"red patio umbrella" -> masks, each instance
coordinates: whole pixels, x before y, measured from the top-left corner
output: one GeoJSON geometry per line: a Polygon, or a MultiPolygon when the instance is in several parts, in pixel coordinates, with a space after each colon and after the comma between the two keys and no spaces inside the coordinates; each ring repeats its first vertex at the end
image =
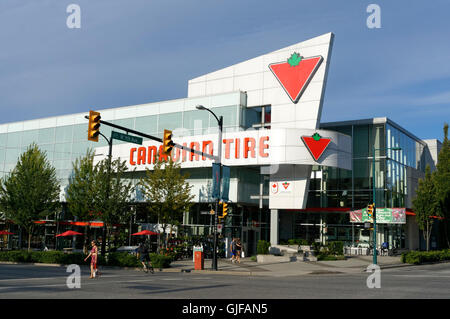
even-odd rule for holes
{"type": "Polygon", "coordinates": [[[0,230],[0,235],[13,235],[14,233],[8,231],[2,230],[1,232],[0,230]]]}
{"type": "Polygon", "coordinates": [[[72,231],[67,231],[65,232],[57,235],[54,237],[67,236],[82,235],[84,234],[78,232],[72,231]]]}
{"type": "Polygon", "coordinates": [[[143,230],[143,231],[137,233],[131,234],[134,235],[158,235],[158,233],[147,230],[143,230]]]}

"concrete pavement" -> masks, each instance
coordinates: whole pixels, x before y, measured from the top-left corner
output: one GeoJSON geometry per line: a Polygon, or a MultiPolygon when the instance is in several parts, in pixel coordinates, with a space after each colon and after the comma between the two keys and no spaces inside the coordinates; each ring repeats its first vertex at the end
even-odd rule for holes
{"type": "MultiPolygon", "coordinates": [[[[372,256],[348,256],[347,260],[335,261],[329,261],[307,262],[300,261],[286,262],[260,263],[255,262],[248,258],[243,258],[240,264],[236,263],[231,263],[229,259],[218,259],[218,272],[211,269],[212,260],[205,260],[204,265],[204,270],[194,270],[194,264],[192,260],[188,260],[176,261],[171,264],[171,268],[163,270],[166,271],[189,271],[195,273],[210,273],[254,276],[267,276],[278,277],[321,274],[360,273],[364,272],[369,265],[372,264],[372,256]]],[[[386,256],[378,256],[378,263],[381,269],[386,268],[412,266],[410,265],[401,263],[400,256],[396,257],[386,256]]]]}
{"type": "MultiPolygon", "coordinates": [[[[309,262],[299,261],[286,262],[258,263],[248,258],[242,258],[240,264],[236,263],[231,263],[230,259],[218,259],[218,271],[211,270],[212,260],[204,260],[204,270],[194,270],[194,263],[192,259],[188,259],[172,262],[170,268],[160,270],[155,268],[155,272],[187,272],[199,274],[207,274],[249,276],[263,276],[278,277],[327,274],[343,274],[360,273],[365,272],[366,268],[372,263],[372,256],[348,256],[346,260],[309,262]]],[[[412,265],[401,263],[400,256],[396,257],[386,256],[378,256],[378,263],[381,268],[407,267],[412,265]]],[[[58,267],[64,265],[54,264],[33,264],[39,266],[53,266],[58,267]]],[[[131,267],[104,267],[110,269],[136,269],[131,267]]],[[[15,263],[2,262],[5,264],[13,264],[15,263]]]]}

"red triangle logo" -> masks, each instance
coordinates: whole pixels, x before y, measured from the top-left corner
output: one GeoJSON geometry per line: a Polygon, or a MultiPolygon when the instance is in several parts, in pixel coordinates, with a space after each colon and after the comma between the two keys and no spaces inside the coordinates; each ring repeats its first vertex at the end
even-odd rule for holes
{"type": "Polygon", "coordinates": [[[297,103],[299,99],[311,80],[323,60],[322,56],[318,56],[306,58],[302,57],[295,52],[287,62],[282,62],[270,64],[269,67],[272,72],[290,98],[293,103],[297,103]]]}
{"type": "Polygon", "coordinates": [[[301,138],[315,160],[316,161],[319,159],[331,141],[331,139],[329,138],[325,138],[321,137],[318,133],[315,133],[312,137],[306,136],[302,136],[301,138]]]}

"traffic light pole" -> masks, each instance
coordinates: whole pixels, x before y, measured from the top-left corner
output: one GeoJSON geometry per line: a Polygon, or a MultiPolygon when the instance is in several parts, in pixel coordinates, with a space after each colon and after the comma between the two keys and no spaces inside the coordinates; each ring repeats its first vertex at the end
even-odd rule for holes
{"type": "MultiPolygon", "coordinates": [[[[111,174],[112,154],[113,139],[112,136],[109,140],[106,136],[101,133],[99,134],[107,141],[109,145],[108,164],[108,175],[107,173],[108,179],[107,184],[108,184],[106,196],[106,200],[108,201],[109,200],[110,190],[110,178],[111,174]]],[[[106,245],[106,222],[104,219],[103,221],[102,238],[101,251],[101,255],[105,257],[106,245]]]]}
{"type": "Polygon", "coordinates": [[[373,256],[373,264],[376,265],[377,263],[377,242],[376,221],[376,194],[375,185],[376,187],[375,180],[375,146],[373,146],[373,156],[372,171],[373,177],[372,175],[373,185],[373,239],[374,243],[373,256]]]}

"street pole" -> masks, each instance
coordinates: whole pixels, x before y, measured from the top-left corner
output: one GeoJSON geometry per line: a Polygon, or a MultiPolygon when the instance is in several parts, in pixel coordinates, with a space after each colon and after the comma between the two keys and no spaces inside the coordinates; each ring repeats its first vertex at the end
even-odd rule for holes
{"type": "Polygon", "coordinates": [[[216,119],[218,123],[219,128],[218,137],[218,155],[214,162],[219,163],[219,182],[218,180],[219,188],[219,195],[216,200],[216,204],[214,218],[214,226],[213,232],[214,236],[213,247],[213,252],[212,269],[217,271],[217,227],[218,211],[220,196],[220,188],[222,177],[222,166],[221,162],[222,146],[222,142],[223,120],[223,116],[217,117],[214,112],[207,108],[202,105],[197,105],[195,109],[202,110],[206,110],[212,114],[216,119]]]}
{"type": "Polygon", "coordinates": [[[219,198],[217,198],[216,202],[216,206],[214,218],[214,230],[213,261],[212,268],[217,271],[218,270],[217,253],[217,227],[218,211],[220,196],[220,188],[222,177],[222,166],[221,162],[222,144],[221,142],[222,140],[223,118],[221,115],[218,121],[219,126],[218,141],[218,157],[217,161],[219,165],[219,198]]]}
{"type": "Polygon", "coordinates": [[[375,146],[373,146],[373,161],[372,165],[373,183],[373,239],[374,243],[373,256],[373,264],[376,265],[377,263],[377,247],[376,226],[376,196],[375,185],[376,187],[375,180],[375,146]]]}
{"type": "MultiPolygon", "coordinates": [[[[101,132],[100,135],[104,137],[108,143],[109,144],[108,165],[108,170],[107,174],[108,178],[107,184],[108,183],[107,187],[106,200],[107,201],[109,200],[110,186],[111,164],[112,162],[112,152],[113,140],[112,135],[110,139],[106,138],[101,132]]],[[[101,248],[101,255],[105,257],[106,245],[106,222],[103,217],[102,241],[101,248]]]]}

